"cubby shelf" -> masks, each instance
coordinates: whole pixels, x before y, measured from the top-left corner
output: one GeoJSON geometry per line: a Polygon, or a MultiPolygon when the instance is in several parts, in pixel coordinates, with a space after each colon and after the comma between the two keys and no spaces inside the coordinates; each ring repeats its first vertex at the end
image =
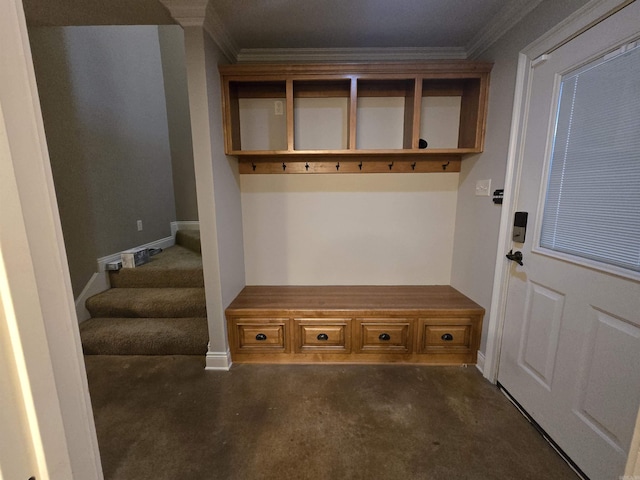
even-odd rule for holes
{"type": "Polygon", "coordinates": [[[249,64],[223,65],[219,67],[221,78],[225,153],[239,157],[241,173],[443,172],[459,171],[461,159],[466,155],[483,152],[489,77],[492,64],[466,61],[436,61],[420,63],[306,64],[293,65],[249,64]]]}

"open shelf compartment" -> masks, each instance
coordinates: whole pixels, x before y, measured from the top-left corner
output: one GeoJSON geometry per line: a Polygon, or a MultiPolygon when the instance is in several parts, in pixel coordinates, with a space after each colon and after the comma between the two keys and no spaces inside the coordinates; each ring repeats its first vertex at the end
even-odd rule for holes
{"type": "Polygon", "coordinates": [[[228,85],[229,108],[226,117],[231,126],[230,132],[226,132],[225,140],[228,146],[228,151],[287,151],[287,130],[286,81],[281,81],[231,81],[228,85]]]}
{"type": "Polygon", "coordinates": [[[317,150],[332,151],[349,149],[350,119],[351,80],[347,78],[335,80],[293,80],[293,96],[294,138],[293,143],[295,151],[313,151],[317,150]]]}
{"type": "Polygon", "coordinates": [[[253,165],[268,162],[275,164],[272,173],[295,170],[282,168],[285,163],[301,162],[305,165],[301,172],[323,171],[305,164],[312,162],[320,163],[351,162],[407,162],[412,171],[418,171],[413,162],[438,162],[458,161],[466,155],[482,152],[484,139],[489,78],[491,64],[465,61],[443,61],[439,62],[408,63],[264,65],[227,65],[219,67],[222,81],[223,121],[226,153],[252,163],[251,172],[260,170],[253,165]]]}

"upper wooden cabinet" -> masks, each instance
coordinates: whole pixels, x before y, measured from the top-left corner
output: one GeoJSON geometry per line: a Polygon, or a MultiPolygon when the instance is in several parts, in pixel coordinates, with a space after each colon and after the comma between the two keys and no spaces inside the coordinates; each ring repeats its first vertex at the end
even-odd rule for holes
{"type": "Polygon", "coordinates": [[[222,97],[225,152],[238,157],[248,173],[247,163],[252,165],[278,162],[274,169],[286,171],[287,163],[292,166],[287,174],[295,169],[310,171],[309,162],[349,162],[351,170],[363,171],[363,161],[384,162],[403,161],[415,171],[425,171],[423,166],[415,167],[420,160],[458,164],[463,155],[481,152],[483,148],[489,78],[492,64],[466,61],[435,61],[420,63],[311,64],[287,65],[258,64],[223,65],[219,67],[222,83],[222,97]],[[296,165],[289,162],[304,162],[296,165]]]}

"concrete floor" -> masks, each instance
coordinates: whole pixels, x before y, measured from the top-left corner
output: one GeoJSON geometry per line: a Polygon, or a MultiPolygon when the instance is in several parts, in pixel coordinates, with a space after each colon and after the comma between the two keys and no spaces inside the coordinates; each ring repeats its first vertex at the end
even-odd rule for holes
{"type": "Polygon", "coordinates": [[[182,356],[89,356],[85,358],[104,472],[106,480],[183,479],[310,479],[373,479],[448,479],[577,479],[576,475],[495,387],[486,381],[475,368],[384,365],[234,365],[230,372],[205,371],[203,358],[182,356]]]}

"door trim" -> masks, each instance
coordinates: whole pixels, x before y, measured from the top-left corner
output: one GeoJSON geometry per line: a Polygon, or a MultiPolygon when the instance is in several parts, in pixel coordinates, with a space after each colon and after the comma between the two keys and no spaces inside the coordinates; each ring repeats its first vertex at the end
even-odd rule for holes
{"type": "Polygon", "coordinates": [[[526,101],[528,94],[529,75],[531,60],[526,54],[519,53],[515,91],[504,185],[504,192],[497,246],[496,259],[503,259],[503,262],[497,261],[495,266],[491,306],[489,313],[488,332],[483,375],[493,383],[497,382],[500,352],[501,348],[507,298],[508,276],[509,265],[504,256],[511,246],[511,220],[515,211],[515,201],[518,197],[516,190],[521,167],[520,160],[523,130],[521,126],[526,110],[526,101]]]}
{"type": "Polygon", "coordinates": [[[10,391],[24,407],[36,458],[37,478],[80,478],[90,480],[103,480],[103,475],[77,322],[68,266],[54,188],[23,6],[21,1],[14,0],[0,0],[0,44],[8,46],[1,52],[3,71],[0,75],[0,151],[0,175],[2,186],[2,212],[0,226],[3,259],[0,264],[0,308],[5,312],[0,321],[5,322],[10,333],[8,355],[15,359],[17,378],[10,391]]]}

